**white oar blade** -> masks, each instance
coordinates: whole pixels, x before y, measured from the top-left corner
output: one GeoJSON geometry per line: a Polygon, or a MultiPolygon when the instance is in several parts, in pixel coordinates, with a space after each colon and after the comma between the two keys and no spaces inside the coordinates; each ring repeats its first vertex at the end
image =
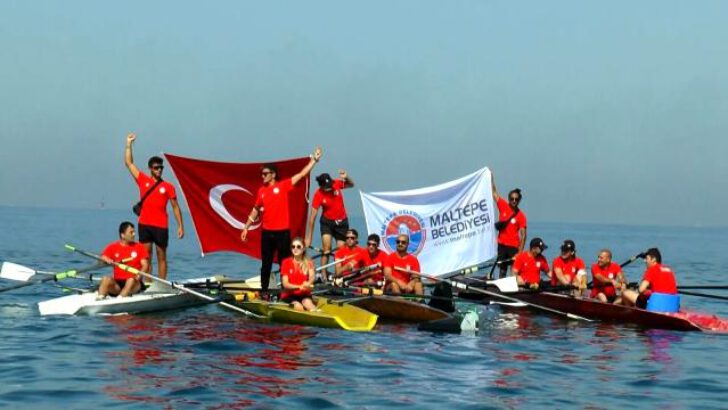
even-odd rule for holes
{"type": "Polygon", "coordinates": [[[2,267],[0,270],[0,278],[11,280],[26,282],[34,276],[36,275],[36,271],[30,268],[17,264],[10,262],[3,262],[2,267]]]}
{"type": "Polygon", "coordinates": [[[506,293],[511,293],[519,291],[517,280],[515,276],[510,276],[508,277],[486,282],[490,285],[495,285],[501,292],[506,293]]]}

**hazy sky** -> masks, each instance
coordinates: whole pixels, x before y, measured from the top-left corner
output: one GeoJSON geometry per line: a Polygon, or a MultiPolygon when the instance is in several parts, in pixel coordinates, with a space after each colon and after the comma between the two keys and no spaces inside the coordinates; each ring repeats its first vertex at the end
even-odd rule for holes
{"type": "MultiPolygon", "coordinates": [[[[523,208],[531,220],[635,224],[728,225],[725,213],[728,206],[728,2],[714,1],[365,1],[19,1],[0,0],[0,205],[78,207],[128,208],[136,199],[136,190],[122,162],[125,133],[137,131],[136,160],[142,167],[149,156],[163,152],[214,160],[248,162],[308,155],[317,143],[324,147],[324,159],[314,173],[346,167],[362,191],[384,191],[420,187],[454,179],[489,165],[503,194],[516,185],[524,190],[523,208]]],[[[358,192],[348,191],[347,202],[352,212],[360,213],[358,192]]]]}

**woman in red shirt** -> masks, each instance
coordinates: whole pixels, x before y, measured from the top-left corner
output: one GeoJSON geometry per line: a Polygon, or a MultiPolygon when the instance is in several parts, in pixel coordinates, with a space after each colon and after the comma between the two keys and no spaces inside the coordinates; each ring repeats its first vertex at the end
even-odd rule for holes
{"type": "Polygon", "coordinates": [[[302,238],[295,238],[291,244],[291,250],[292,256],[283,260],[281,266],[281,282],[283,290],[281,294],[281,300],[291,304],[293,308],[299,311],[307,310],[312,311],[316,310],[317,308],[311,297],[311,290],[313,286],[315,278],[315,270],[313,261],[306,256],[304,242],[302,238]]]}

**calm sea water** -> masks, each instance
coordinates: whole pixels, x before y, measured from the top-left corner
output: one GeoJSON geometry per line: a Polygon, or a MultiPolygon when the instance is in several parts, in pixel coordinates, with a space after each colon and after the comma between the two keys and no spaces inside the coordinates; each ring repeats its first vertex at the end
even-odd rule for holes
{"type": "MultiPolygon", "coordinates": [[[[405,325],[379,325],[374,332],[361,334],[342,331],[257,323],[214,306],[154,315],[114,317],[39,317],[36,302],[65,294],[60,288],[45,284],[0,294],[0,406],[14,408],[96,408],[105,407],[174,408],[385,408],[389,407],[430,408],[622,408],[638,406],[652,408],[726,408],[728,393],[728,336],[666,331],[647,331],[628,326],[575,322],[543,314],[506,312],[481,306],[481,329],[477,334],[449,335],[426,333],[405,325]]],[[[666,262],[676,270],[681,285],[728,282],[728,229],[667,228],[533,223],[528,229],[531,236],[540,235],[552,247],[546,253],[551,259],[563,238],[575,239],[579,254],[591,263],[600,247],[611,247],[618,262],[650,246],[660,246],[666,262]]],[[[56,210],[0,207],[0,259],[46,270],[60,270],[87,265],[89,261],[62,249],[65,242],[96,251],[115,238],[119,221],[132,217],[130,212],[103,210],[56,210]]],[[[219,273],[246,277],[257,271],[257,263],[243,256],[223,254],[200,258],[193,231],[186,239],[170,244],[171,276],[181,279],[219,273]]],[[[695,297],[683,297],[683,306],[728,317],[728,302],[695,297]]],[[[640,277],[644,264],[637,262],[625,270],[632,281],[640,277]]],[[[65,282],[84,287],[84,282],[65,282]]]]}

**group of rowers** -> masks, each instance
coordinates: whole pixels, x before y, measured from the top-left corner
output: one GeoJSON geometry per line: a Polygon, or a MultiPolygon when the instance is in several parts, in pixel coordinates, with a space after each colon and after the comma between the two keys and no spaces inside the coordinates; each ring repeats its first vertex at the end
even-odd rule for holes
{"type": "MultiPolygon", "coordinates": [[[[395,252],[388,254],[380,248],[382,238],[375,234],[368,235],[365,248],[358,246],[359,236],[357,230],[350,227],[342,190],[353,187],[354,183],[345,170],[339,170],[337,180],[325,172],[315,177],[319,187],[314,194],[305,237],[291,238],[288,193],[310,174],[323,155],[321,148],[316,147],[304,168],[290,178],[280,179],[276,163],[265,164],[261,168],[262,185],[257,192],[255,202],[240,235],[242,241],[247,241],[251,224],[261,222],[261,292],[264,297],[268,295],[273,262],[276,256],[280,262],[281,293],[280,300],[290,303],[298,310],[315,310],[311,291],[317,281],[343,281],[354,286],[378,287],[389,293],[424,295],[418,258],[408,250],[410,238],[405,234],[397,235],[395,252]],[[319,220],[322,247],[320,267],[316,268],[313,259],[305,253],[311,247],[315,221],[320,209],[321,213],[319,220]],[[327,269],[334,265],[333,276],[327,269]],[[329,263],[332,254],[335,262],[329,263]]],[[[167,203],[171,202],[178,226],[177,237],[182,239],[184,231],[173,185],[162,180],[163,160],[157,156],[149,159],[149,175],[142,172],[134,165],[131,146],[136,139],[136,134],[129,134],[126,141],[125,164],[139,188],[140,200],[139,228],[140,244],[134,241],[135,230],[132,222],[123,222],[119,228],[120,240],[109,245],[102,254],[107,263],[121,262],[147,272],[151,271],[151,256],[156,249],[159,277],[166,278],[166,249],[168,242],[167,203]]],[[[576,255],[576,244],[571,240],[565,240],[561,247],[561,255],[553,260],[553,271],[542,253],[547,247],[541,238],[531,239],[529,249],[524,250],[527,234],[527,217],[519,207],[522,197],[520,189],[510,190],[507,201],[498,194],[493,177],[492,194],[499,212],[499,219],[495,226],[498,231],[498,255],[493,267],[499,266],[501,278],[506,277],[509,266],[521,287],[539,288],[542,271],[547,275],[552,286],[565,286],[582,291],[587,287],[585,262],[576,255]]],[[[612,261],[612,253],[607,249],[601,250],[591,269],[593,284],[590,296],[604,302],[618,303],[644,308],[652,292],[677,294],[675,274],[663,264],[659,249],[653,248],[644,253],[647,269],[637,291],[626,289],[625,277],[620,266],[612,261]]],[[[105,278],[100,287],[99,295],[128,295],[144,288],[142,280],[117,267],[113,277],[105,278]]],[[[486,279],[494,279],[492,269],[486,279]]]]}

